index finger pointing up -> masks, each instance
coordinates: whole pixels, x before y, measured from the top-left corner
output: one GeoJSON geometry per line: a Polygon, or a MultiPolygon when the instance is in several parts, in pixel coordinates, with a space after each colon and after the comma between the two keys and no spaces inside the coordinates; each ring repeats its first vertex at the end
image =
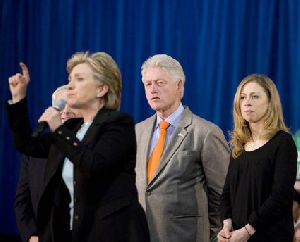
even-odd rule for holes
{"type": "Polygon", "coordinates": [[[20,62],[20,66],[22,70],[22,73],[24,77],[26,80],[27,81],[31,80],[30,79],[29,71],[27,67],[24,63],[20,62]]]}

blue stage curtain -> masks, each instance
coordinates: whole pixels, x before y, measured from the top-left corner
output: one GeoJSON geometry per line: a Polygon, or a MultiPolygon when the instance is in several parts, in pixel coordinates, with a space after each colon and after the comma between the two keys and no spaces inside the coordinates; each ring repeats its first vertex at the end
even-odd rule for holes
{"type": "MultiPolygon", "coordinates": [[[[186,73],[185,95],[183,101],[197,114],[219,125],[227,136],[232,127],[232,102],[237,85],[242,78],[251,73],[262,73],[271,77],[277,85],[281,96],[286,122],[293,132],[300,128],[300,110],[299,105],[300,81],[300,22],[299,18],[300,1],[295,0],[130,0],[0,0],[0,100],[2,104],[9,97],[8,76],[20,71],[18,64],[21,60],[28,65],[31,75],[31,81],[28,92],[31,122],[34,126],[40,114],[50,103],[50,96],[57,86],[66,83],[67,77],[65,69],[67,59],[76,51],[105,51],[112,55],[121,68],[123,79],[122,110],[131,114],[137,123],[153,113],[147,105],[140,74],[140,66],[147,57],[159,53],[169,54],[180,61],[186,73]]],[[[13,211],[13,202],[19,167],[19,157],[12,143],[4,108],[0,108],[0,234],[13,234],[17,233],[13,211]]]]}

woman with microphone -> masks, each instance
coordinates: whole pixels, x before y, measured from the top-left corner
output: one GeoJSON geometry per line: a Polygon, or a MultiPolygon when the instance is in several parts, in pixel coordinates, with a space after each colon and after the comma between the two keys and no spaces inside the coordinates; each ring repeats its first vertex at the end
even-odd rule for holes
{"type": "Polygon", "coordinates": [[[92,54],[80,52],[75,54],[68,60],[67,67],[69,78],[67,104],[81,114],[82,118],[70,119],[62,125],[59,112],[53,107],[47,108],[40,118],[38,122],[47,122],[51,132],[32,137],[28,119],[26,100],[26,91],[28,83],[22,75],[14,76],[9,79],[9,83],[12,96],[12,104],[7,105],[8,115],[15,143],[19,151],[28,155],[48,158],[45,176],[44,186],[38,208],[38,223],[42,232],[39,236],[41,242],[52,242],[63,241],[86,242],[149,241],[148,229],[145,215],[137,199],[137,193],[135,185],[135,156],[136,148],[134,126],[132,118],[128,115],[119,111],[121,92],[121,76],[118,66],[111,56],[103,52],[99,52],[92,54]]]}

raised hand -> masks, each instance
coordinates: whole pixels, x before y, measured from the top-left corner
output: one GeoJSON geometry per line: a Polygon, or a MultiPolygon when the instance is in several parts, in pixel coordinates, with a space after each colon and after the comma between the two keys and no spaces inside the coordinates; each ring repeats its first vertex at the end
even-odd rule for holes
{"type": "Polygon", "coordinates": [[[24,63],[22,63],[21,61],[20,66],[22,70],[22,74],[18,73],[17,73],[9,78],[9,86],[12,97],[12,101],[15,103],[18,102],[26,96],[26,92],[30,79],[29,71],[27,67],[24,63]]]}

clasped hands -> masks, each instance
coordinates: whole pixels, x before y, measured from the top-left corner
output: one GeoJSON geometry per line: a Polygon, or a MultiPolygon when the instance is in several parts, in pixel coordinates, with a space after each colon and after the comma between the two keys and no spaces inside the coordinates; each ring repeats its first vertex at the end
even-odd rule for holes
{"type": "Polygon", "coordinates": [[[217,239],[218,237],[218,242],[244,242],[249,240],[250,236],[254,233],[255,233],[255,229],[250,225],[248,224],[241,228],[236,230],[232,230],[232,220],[229,218],[223,221],[223,227],[221,231],[218,234],[217,239]],[[248,230],[247,228],[248,225],[248,230]]]}
{"type": "Polygon", "coordinates": [[[243,226],[242,228],[237,230],[231,231],[225,228],[225,229],[223,228],[218,234],[218,242],[243,242],[248,241],[249,237],[250,237],[248,233],[243,226]]]}

